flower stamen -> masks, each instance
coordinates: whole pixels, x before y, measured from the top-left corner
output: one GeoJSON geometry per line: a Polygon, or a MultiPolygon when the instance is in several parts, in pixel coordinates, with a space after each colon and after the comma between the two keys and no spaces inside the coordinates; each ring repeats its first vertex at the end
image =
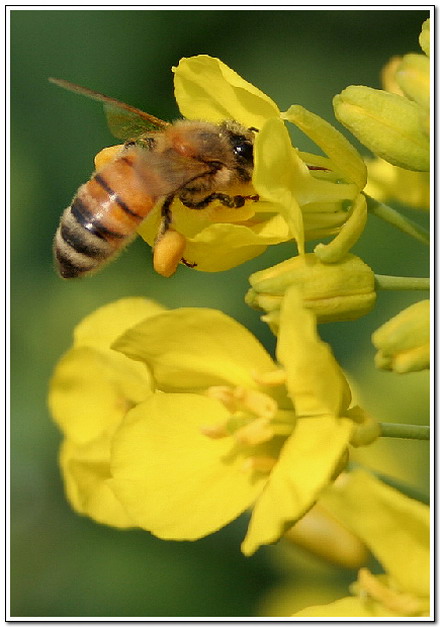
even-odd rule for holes
{"type": "Polygon", "coordinates": [[[204,435],[212,439],[220,439],[229,435],[230,434],[227,428],[227,423],[221,423],[217,425],[205,425],[200,427],[200,432],[204,435]]]}
{"type": "Polygon", "coordinates": [[[208,397],[218,401],[224,405],[226,409],[232,413],[235,413],[238,409],[237,400],[234,395],[234,389],[228,386],[212,386],[207,389],[205,393],[208,397]]]}
{"type": "Polygon", "coordinates": [[[284,368],[279,368],[269,372],[258,373],[256,372],[252,375],[255,382],[260,385],[271,386],[278,386],[285,385],[286,381],[286,374],[284,368]]]}
{"type": "Polygon", "coordinates": [[[278,409],[276,401],[265,393],[255,390],[251,390],[241,387],[237,387],[234,392],[234,396],[240,404],[242,409],[256,415],[261,418],[272,419],[275,415],[278,409]]]}
{"type": "Polygon", "coordinates": [[[402,616],[414,616],[418,615],[426,609],[422,600],[410,594],[400,592],[391,588],[381,581],[379,577],[375,576],[366,568],[361,568],[358,573],[358,585],[360,589],[361,596],[367,595],[370,598],[380,603],[392,611],[402,616]]]}
{"type": "Polygon", "coordinates": [[[240,443],[249,446],[254,446],[268,441],[272,439],[274,435],[274,432],[270,425],[270,419],[266,418],[258,418],[237,430],[234,435],[235,439],[240,443]]]}
{"type": "Polygon", "coordinates": [[[239,386],[235,388],[231,388],[227,386],[212,386],[206,390],[206,395],[210,398],[217,400],[223,404],[227,410],[233,413],[240,412],[249,413],[260,418],[272,419],[278,410],[278,406],[275,400],[263,392],[256,390],[252,390],[239,386]]]}

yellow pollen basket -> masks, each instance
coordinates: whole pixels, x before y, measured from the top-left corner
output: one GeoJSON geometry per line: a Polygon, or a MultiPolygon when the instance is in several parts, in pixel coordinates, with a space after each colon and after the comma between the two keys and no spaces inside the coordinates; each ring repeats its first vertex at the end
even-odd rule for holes
{"type": "Polygon", "coordinates": [[[123,144],[107,147],[101,150],[94,158],[94,162],[96,170],[99,170],[114,160],[122,149],[123,148],[123,144]]]}

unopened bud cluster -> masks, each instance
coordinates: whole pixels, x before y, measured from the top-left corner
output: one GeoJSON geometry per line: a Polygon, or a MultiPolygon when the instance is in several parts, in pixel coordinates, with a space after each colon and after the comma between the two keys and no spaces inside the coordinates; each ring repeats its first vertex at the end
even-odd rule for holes
{"type": "Polygon", "coordinates": [[[245,297],[248,305],[266,312],[263,318],[276,333],[281,303],[287,289],[292,286],[298,287],[301,292],[304,305],[316,315],[318,323],[356,319],[370,311],[375,303],[374,272],[358,257],[349,253],[337,263],[327,264],[321,262],[315,254],[310,253],[292,258],[265,270],[253,274],[250,278],[251,288],[245,297]]]}
{"type": "Polygon", "coordinates": [[[336,117],[347,128],[367,147],[375,154],[392,164],[409,170],[428,171],[430,162],[429,134],[430,76],[429,43],[429,19],[423,26],[419,42],[425,54],[407,54],[400,59],[393,58],[383,74],[386,78],[385,87],[393,91],[383,91],[360,85],[349,86],[334,98],[333,102],[336,117]]]}

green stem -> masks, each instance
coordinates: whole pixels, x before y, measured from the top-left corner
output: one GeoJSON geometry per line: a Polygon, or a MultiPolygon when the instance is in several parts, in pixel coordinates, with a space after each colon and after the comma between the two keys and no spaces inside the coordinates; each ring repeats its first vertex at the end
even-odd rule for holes
{"type": "Polygon", "coordinates": [[[430,243],[430,236],[428,230],[409,219],[405,217],[396,210],[384,204],[365,194],[367,202],[367,208],[370,213],[382,219],[395,227],[427,245],[430,243]]]}
{"type": "Polygon", "coordinates": [[[430,279],[423,277],[406,277],[382,275],[375,274],[375,285],[376,289],[393,290],[430,290],[430,279]]]}
{"type": "Polygon", "coordinates": [[[430,436],[430,427],[427,426],[403,424],[387,423],[379,423],[381,432],[379,437],[388,437],[406,439],[429,440],[430,436]]]}

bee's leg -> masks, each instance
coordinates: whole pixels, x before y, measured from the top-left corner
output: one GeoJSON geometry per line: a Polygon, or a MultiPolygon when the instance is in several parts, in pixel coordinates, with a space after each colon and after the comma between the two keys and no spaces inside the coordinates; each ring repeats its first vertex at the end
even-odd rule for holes
{"type": "Polygon", "coordinates": [[[197,203],[184,198],[180,198],[183,204],[189,208],[198,210],[199,209],[203,209],[215,200],[219,200],[223,205],[232,208],[239,208],[243,206],[246,200],[258,201],[259,197],[258,195],[251,195],[247,196],[239,195],[232,196],[222,193],[213,193],[197,203]]]}
{"type": "Polygon", "coordinates": [[[184,258],[182,256],[181,261],[186,267],[192,268],[197,267],[198,264],[196,263],[189,262],[184,258]]]}
{"type": "Polygon", "coordinates": [[[168,230],[172,221],[172,216],[171,205],[174,198],[174,194],[166,197],[161,209],[161,220],[160,224],[155,240],[155,242],[159,241],[168,230]]]}

